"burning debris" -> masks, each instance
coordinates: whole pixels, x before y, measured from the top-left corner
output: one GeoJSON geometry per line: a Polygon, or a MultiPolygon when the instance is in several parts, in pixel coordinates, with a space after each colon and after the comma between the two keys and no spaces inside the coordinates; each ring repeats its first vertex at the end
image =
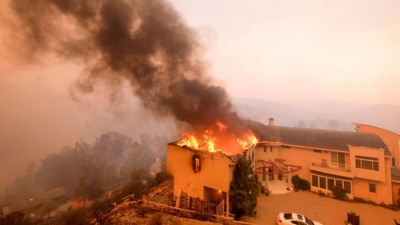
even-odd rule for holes
{"type": "Polygon", "coordinates": [[[36,60],[51,53],[61,58],[85,63],[86,68],[72,90],[74,96],[78,93],[91,93],[99,83],[105,83],[111,89],[110,100],[114,100],[124,82],[129,83],[135,96],[139,98],[143,106],[157,116],[172,116],[180,124],[185,124],[186,133],[181,144],[193,146],[197,149],[204,149],[215,151],[222,149],[237,149],[237,145],[247,147],[249,140],[252,144],[256,139],[247,129],[244,122],[233,109],[228,94],[224,88],[212,84],[212,79],[207,73],[205,63],[201,54],[201,46],[196,37],[196,33],[185,24],[170,3],[163,0],[107,0],[91,1],[69,0],[13,0],[8,3],[16,16],[15,23],[19,44],[26,52],[29,57],[36,60]]]}

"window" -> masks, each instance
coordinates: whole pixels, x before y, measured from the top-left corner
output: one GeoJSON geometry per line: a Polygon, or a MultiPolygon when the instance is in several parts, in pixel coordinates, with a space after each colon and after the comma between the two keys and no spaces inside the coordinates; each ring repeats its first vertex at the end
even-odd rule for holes
{"type": "Polygon", "coordinates": [[[314,175],[312,175],[312,186],[318,187],[318,177],[314,175]]]}
{"type": "Polygon", "coordinates": [[[325,189],[326,189],[326,178],[324,177],[319,177],[319,187],[325,189]]]}
{"type": "Polygon", "coordinates": [[[293,219],[292,214],[293,213],[284,213],[284,217],[286,220],[290,220],[293,219]]]}
{"type": "Polygon", "coordinates": [[[323,153],[322,152],[321,150],[314,149],[313,152],[319,153],[323,153]]]}
{"type": "Polygon", "coordinates": [[[347,191],[345,192],[350,194],[351,192],[351,186],[350,182],[346,181],[344,181],[344,190],[347,191]]]}
{"type": "Polygon", "coordinates": [[[282,145],[281,148],[289,148],[290,150],[291,147],[286,145],[282,145]]]}
{"type": "Polygon", "coordinates": [[[194,171],[196,172],[200,172],[200,158],[196,157],[194,159],[194,171]]]}
{"type": "Polygon", "coordinates": [[[334,180],[333,179],[329,179],[328,177],[328,188],[330,191],[332,186],[333,188],[334,184],[334,180]]]}
{"type": "Polygon", "coordinates": [[[304,220],[303,219],[302,215],[297,214],[297,218],[300,220],[304,220]]]}
{"type": "Polygon", "coordinates": [[[273,149],[271,145],[270,150],[271,153],[273,149]]]}
{"type": "Polygon", "coordinates": [[[396,160],[393,156],[392,159],[392,167],[396,167],[396,160]]]}
{"type": "Polygon", "coordinates": [[[268,147],[264,146],[264,152],[266,152],[266,148],[268,147]]]}
{"type": "Polygon", "coordinates": [[[270,180],[274,180],[274,174],[272,174],[274,171],[274,166],[271,166],[267,168],[269,170],[267,171],[271,173],[270,175],[269,173],[268,179],[270,180]]]}
{"type": "Polygon", "coordinates": [[[360,168],[363,169],[379,171],[379,165],[378,160],[377,158],[367,157],[360,156],[356,156],[356,168],[360,168]]]}
{"type": "Polygon", "coordinates": [[[326,189],[326,178],[324,177],[320,177],[319,180],[319,187],[325,189],[326,189]]]}
{"type": "Polygon", "coordinates": [[[335,152],[331,152],[331,162],[332,166],[346,167],[345,166],[345,154],[343,153],[335,152]]]}
{"type": "Polygon", "coordinates": [[[377,193],[376,192],[376,185],[374,184],[369,184],[369,192],[377,193]]]}
{"type": "Polygon", "coordinates": [[[331,187],[336,186],[343,188],[346,192],[346,193],[351,194],[351,181],[344,180],[340,179],[330,178],[325,177],[316,175],[312,175],[311,185],[314,187],[320,188],[322,189],[331,190],[331,187]]]}

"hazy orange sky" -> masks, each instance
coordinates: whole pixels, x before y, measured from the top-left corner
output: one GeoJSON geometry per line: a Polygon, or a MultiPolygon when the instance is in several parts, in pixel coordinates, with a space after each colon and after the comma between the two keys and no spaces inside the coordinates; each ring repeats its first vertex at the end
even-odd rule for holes
{"type": "MultiPolygon", "coordinates": [[[[174,0],[170,2],[181,15],[188,25],[198,32],[198,37],[204,45],[204,53],[209,65],[209,72],[217,84],[225,87],[231,96],[239,98],[256,98],[275,101],[293,101],[319,98],[353,102],[387,104],[400,104],[400,63],[400,0],[384,1],[314,1],[214,0],[174,0]]],[[[8,21],[9,12],[6,6],[7,1],[0,1],[0,42],[0,190],[12,179],[14,174],[22,174],[26,163],[33,159],[37,160],[52,152],[60,151],[62,147],[83,139],[93,142],[94,137],[109,131],[119,131],[135,138],[142,133],[171,134],[169,128],[172,121],[154,122],[149,114],[138,107],[138,100],[131,95],[131,90],[123,91],[117,101],[124,104],[110,104],[107,100],[108,90],[99,88],[93,95],[80,96],[80,102],[73,102],[68,89],[82,71],[83,66],[50,57],[37,63],[25,63],[21,60],[22,56],[11,48],[13,36],[9,36],[10,30],[15,29],[8,21]]]]}
{"type": "Polygon", "coordinates": [[[204,41],[209,45],[207,56],[212,65],[213,76],[220,80],[232,96],[260,98],[270,100],[297,100],[315,98],[320,98],[354,102],[400,104],[400,63],[400,0],[380,1],[369,0],[355,1],[270,1],[258,0],[254,1],[236,0],[229,1],[217,0],[173,0],[173,4],[181,14],[189,25],[200,31],[204,41]]]}

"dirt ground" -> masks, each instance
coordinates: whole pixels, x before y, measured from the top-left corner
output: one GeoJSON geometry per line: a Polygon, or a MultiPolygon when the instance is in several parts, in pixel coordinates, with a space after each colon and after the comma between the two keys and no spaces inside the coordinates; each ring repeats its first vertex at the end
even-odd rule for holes
{"type": "Polygon", "coordinates": [[[378,206],[374,206],[369,204],[357,203],[342,201],[326,197],[321,197],[317,194],[310,192],[300,191],[298,192],[292,192],[285,194],[271,194],[270,196],[260,195],[258,198],[258,203],[256,209],[258,217],[259,218],[245,217],[240,220],[256,224],[270,225],[277,224],[276,219],[279,212],[296,212],[304,215],[311,219],[319,222],[325,225],[343,225],[347,219],[347,212],[353,211],[360,216],[360,225],[395,225],[393,218],[400,222],[400,211],[394,211],[378,206]]]}

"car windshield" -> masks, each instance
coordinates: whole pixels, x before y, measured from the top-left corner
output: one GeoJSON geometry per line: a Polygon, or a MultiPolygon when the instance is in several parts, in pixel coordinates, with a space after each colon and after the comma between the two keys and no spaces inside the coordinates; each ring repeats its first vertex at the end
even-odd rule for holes
{"type": "Polygon", "coordinates": [[[286,220],[290,220],[293,219],[292,214],[293,213],[284,213],[284,217],[286,220]]]}
{"type": "Polygon", "coordinates": [[[306,221],[307,224],[310,225],[314,225],[314,222],[306,217],[304,217],[306,221]]]}

